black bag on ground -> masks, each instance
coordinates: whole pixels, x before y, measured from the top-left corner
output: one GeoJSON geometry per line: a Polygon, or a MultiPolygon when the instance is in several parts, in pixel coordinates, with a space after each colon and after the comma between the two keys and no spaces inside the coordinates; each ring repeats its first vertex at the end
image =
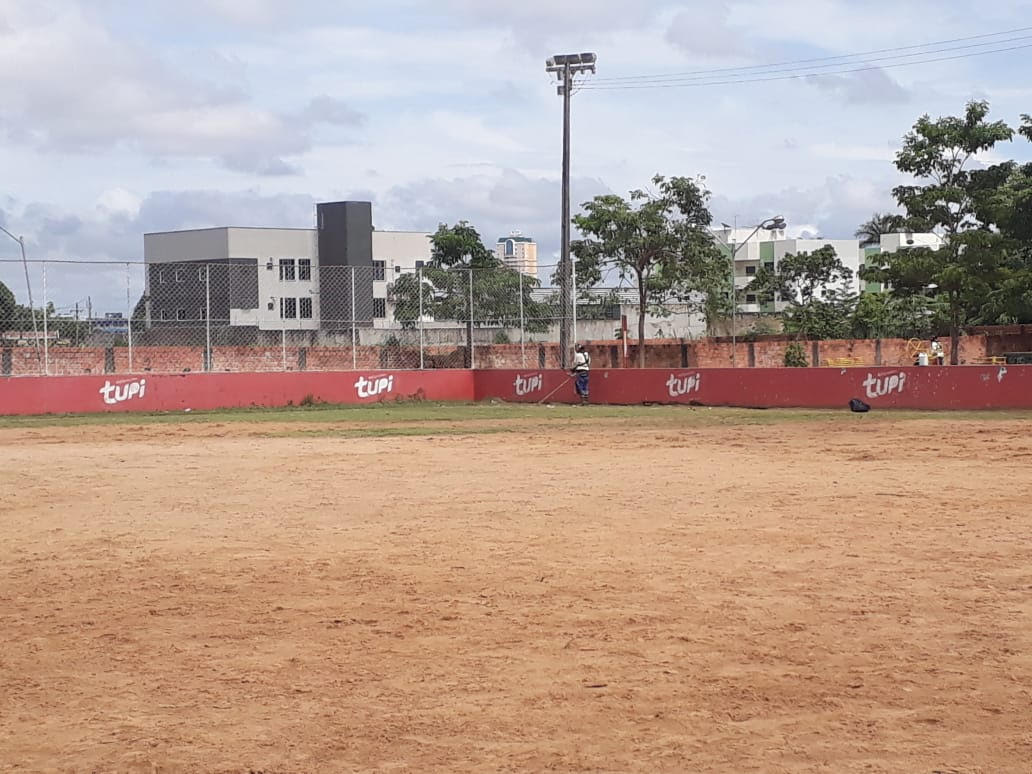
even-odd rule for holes
{"type": "Polygon", "coordinates": [[[865,413],[869,412],[871,407],[860,399],[855,398],[850,400],[849,407],[852,412],[859,413],[865,413]]]}

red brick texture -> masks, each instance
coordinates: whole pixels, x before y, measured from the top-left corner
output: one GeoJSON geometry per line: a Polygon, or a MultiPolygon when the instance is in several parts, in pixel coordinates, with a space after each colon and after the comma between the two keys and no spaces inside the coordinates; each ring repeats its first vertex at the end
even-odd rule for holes
{"type": "MultiPolygon", "coordinates": [[[[212,348],[211,372],[335,371],[356,369],[453,369],[469,367],[465,347],[445,346],[425,347],[421,358],[417,347],[384,347],[370,346],[348,347],[247,347],[217,346],[212,348]]],[[[204,347],[134,347],[131,354],[127,347],[103,348],[54,347],[49,350],[50,375],[91,375],[109,373],[188,373],[205,371],[204,347]]],[[[733,360],[731,340],[727,338],[687,340],[650,340],[646,345],[646,368],[673,368],[778,368],[784,365],[784,353],[791,340],[784,337],[767,337],[754,341],[737,341],[733,360]]],[[[823,366],[835,358],[852,358],[867,366],[913,366],[907,339],[802,341],[809,364],[823,366]]],[[[472,356],[475,369],[557,368],[561,363],[557,343],[529,343],[476,345],[472,356]]],[[[960,338],[960,363],[973,364],[989,356],[1018,351],[1032,351],[1032,326],[1014,326],[1015,331],[980,332],[960,338]]],[[[622,340],[588,342],[593,368],[637,367],[638,345],[628,341],[626,359],[622,340]]],[[[3,376],[41,375],[42,369],[33,347],[3,348],[3,376]]],[[[950,341],[945,337],[942,342],[949,358],[950,341]]]]}

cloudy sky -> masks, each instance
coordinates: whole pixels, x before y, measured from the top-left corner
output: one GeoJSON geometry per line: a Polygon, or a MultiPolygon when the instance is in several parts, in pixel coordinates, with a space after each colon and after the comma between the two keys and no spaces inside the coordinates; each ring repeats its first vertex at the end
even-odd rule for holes
{"type": "MultiPolygon", "coordinates": [[[[973,6],[953,0],[666,1],[552,0],[379,0],[148,0],[0,0],[0,225],[25,236],[30,256],[96,261],[141,259],[143,232],[218,225],[311,226],[316,200],[372,199],[377,228],[433,230],[439,222],[471,221],[489,242],[515,228],[535,237],[546,257],[558,250],[561,103],[542,66],[547,55],[561,51],[597,50],[600,86],[609,78],[741,67],[848,54],[1014,30],[1032,25],[1032,0],[1005,0],[973,6]]],[[[1032,48],[1006,53],[834,76],[686,88],[583,90],[574,96],[574,201],[642,186],[654,173],[707,176],[715,219],[744,223],[783,213],[795,231],[846,238],[871,211],[891,208],[892,158],[902,136],[919,114],[957,114],[972,97],[990,99],[994,116],[1013,123],[1032,110],[1032,48]]],[[[118,305],[117,271],[52,271],[51,295],[67,305],[89,292],[109,306],[118,305]]],[[[0,263],[0,277],[23,299],[24,281],[0,263]]],[[[1030,159],[1032,146],[1018,142],[996,154],[1030,159]]],[[[3,240],[0,259],[17,258],[17,244],[3,240]]]]}

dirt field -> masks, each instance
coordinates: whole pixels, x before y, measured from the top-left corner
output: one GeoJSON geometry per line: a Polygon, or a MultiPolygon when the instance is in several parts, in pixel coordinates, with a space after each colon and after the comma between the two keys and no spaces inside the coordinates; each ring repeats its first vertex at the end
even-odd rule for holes
{"type": "Polygon", "coordinates": [[[345,771],[1032,772],[1032,437],[1028,418],[897,417],[658,409],[471,409],[468,417],[428,407],[426,415],[314,414],[300,418],[194,417],[188,423],[60,425],[19,421],[0,428],[0,771],[319,772],[345,771]]]}

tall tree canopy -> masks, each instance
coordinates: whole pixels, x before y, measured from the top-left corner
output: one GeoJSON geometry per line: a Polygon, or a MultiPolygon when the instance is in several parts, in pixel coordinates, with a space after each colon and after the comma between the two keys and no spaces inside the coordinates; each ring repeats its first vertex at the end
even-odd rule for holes
{"type": "Polygon", "coordinates": [[[1013,170],[1007,164],[983,170],[973,168],[976,156],[1013,137],[1014,131],[1003,121],[988,121],[989,105],[984,101],[969,102],[962,117],[920,118],[905,138],[896,159],[897,169],[914,177],[915,183],[896,187],[893,195],[906,212],[906,225],[915,230],[936,230],[944,236],[944,244],[938,251],[922,247],[905,249],[885,256],[883,265],[866,269],[864,277],[890,284],[896,297],[935,296],[942,299],[951,335],[951,362],[958,363],[959,335],[963,326],[973,322],[994,322],[1006,308],[1016,312],[1018,289],[1025,281],[1010,238],[996,227],[1014,211],[1014,197],[1000,203],[1000,184],[1010,179],[1013,170]]]}
{"type": "MultiPolygon", "coordinates": [[[[710,194],[700,179],[656,176],[652,180],[653,190],[633,190],[627,198],[616,195],[598,196],[583,205],[583,213],[574,217],[573,222],[582,236],[570,245],[577,260],[578,285],[596,285],[607,272],[616,272],[621,279],[633,282],[638,292],[638,341],[645,339],[645,319],[651,305],[674,299],[696,305],[709,316],[717,313],[721,297],[726,295],[730,286],[727,264],[707,230],[712,218],[708,208],[710,194]]],[[[638,366],[645,366],[645,347],[638,347],[638,366]]]]}
{"type": "Polygon", "coordinates": [[[532,298],[531,291],[540,286],[540,281],[506,266],[484,244],[477,230],[464,220],[452,226],[441,224],[431,239],[431,259],[420,274],[403,274],[389,287],[389,298],[395,304],[394,317],[403,327],[412,328],[418,326],[421,294],[423,315],[432,319],[464,321],[467,331],[467,342],[472,342],[472,331],[475,326],[519,327],[521,321],[520,308],[521,286],[523,303],[523,325],[528,330],[545,330],[550,322],[550,310],[532,298]]]}
{"type": "Polygon", "coordinates": [[[895,233],[905,226],[905,219],[900,215],[876,212],[870,219],[859,226],[853,235],[861,242],[862,247],[878,245],[882,235],[895,233]]]}

